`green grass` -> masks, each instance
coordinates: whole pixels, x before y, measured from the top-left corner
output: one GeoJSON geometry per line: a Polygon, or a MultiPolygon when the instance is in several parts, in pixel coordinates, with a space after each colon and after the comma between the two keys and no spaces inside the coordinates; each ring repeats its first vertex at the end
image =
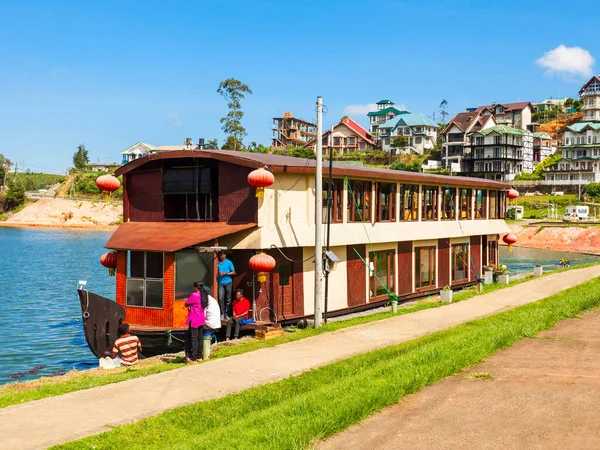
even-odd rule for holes
{"type": "Polygon", "coordinates": [[[488,373],[481,372],[474,372],[472,373],[467,373],[464,378],[474,380],[491,380],[495,378],[492,374],[488,373]]]}
{"type": "Polygon", "coordinates": [[[108,432],[55,447],[63,449],[99,448],[108,449],[130,448],[135,449],[163,448],[218,449],[295,449],[306,448],[319,440],[342,430],[386,406],[396,403],[403,397],[480,361],[499,349],[505,348],[521,339],[531,337],[566,318],[573,318],[582,312],[600,306],[600,279],[596,279],[534,303],[458,326],[398,345],[358,356],[275,383],[264,385],[218,399],[177,408],[133,424],[118,427],[108,432]]]}
{"type": "MultiPolygon", "coordinates": [[[[26,382],[16,382],[0,387],[0,409],[12,405],[105,385],[150,375],[182,367],[184,363],[163,362],[147,367],[143,365],[129,368],[122,372],[97,374],[96,372],[84,373],[72,378],[56,380],[51,378],[26,382]],[[31,383],[33,387],[26,387],[31,383]]],[[[270,347],[349,327],[411,313],[427,309],[445,306],[450,303],[432,302],[424,302],[408,308],[399,308],[397,313],[385,312],[324,324],[321,329],[308,328],[303,330],[294,328],[277,338],[268,340],[255,340],[244,342],[234,346],[222,346],[215,349],[211,355],[211,359],[222,358],[270,347]]],[[[483,285],[481,294],[475,285],[453,294],[453,302],[464,301],[479,295],[514,286],[533,279],[533,275],[511,280],[510,285],[501,285],[497,283],[490,285],[483,285]]],[[[567,268],[544,272],[544,276],[554,273],[588,267],[599,264],[593,262],[567,268]]]]}

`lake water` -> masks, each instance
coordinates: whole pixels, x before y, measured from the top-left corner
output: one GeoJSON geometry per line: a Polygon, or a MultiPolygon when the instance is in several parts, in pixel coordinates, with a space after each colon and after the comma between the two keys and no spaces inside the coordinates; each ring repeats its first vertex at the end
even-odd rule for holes
{"type": "MultiPolygon", "coordinates": [[[[86,344],[81,323],[81,314],[76,288],[78,280],[87,280],[89,290],[114,300],[115,281],[99,263],[99,256],[106,251],[103,247],[110,236],[110,232],[74,231],[39,229],[16,229],[0,227],[0,351],[0,385],[15,380],[9,376],[18,372],[26,375],[19,380],[28,380],[73,368],[82,369],[94,367],[98,364],[86,344]],[[47,366],[36,373],[26,372],[39,365],[47,366]]],[[[515,247],[511,253],[503,246],[500,250],[501,260],[515,273],[531,273],[535,264],[557,264],[561,258],[569,259],[574,265],[598,260],[598,257],[545,250],[528,249],[515,247]]]]}
{"type": "Polygon", "coordinates": [[[13,380],[8,376],[17,372],[26,373],[22,381],[74,368],[83,369],[97,366],[97,362],[87,346],[82,329],[80,308],[76,288],[79,280],[88,280],[88,288],[101,295],[114,298],[115,280],[99,262],[100,255],[106,251],[103,247],[111,232],[70,231],[66,230],[0,228],[0,340],[0,385],[13,380]],[[27,374],[28,370],[41,365],[47,366],[36,374],[27,374]]]}

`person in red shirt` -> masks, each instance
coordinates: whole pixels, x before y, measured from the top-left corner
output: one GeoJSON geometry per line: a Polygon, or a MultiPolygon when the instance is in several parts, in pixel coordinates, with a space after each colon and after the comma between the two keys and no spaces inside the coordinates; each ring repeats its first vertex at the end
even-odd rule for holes
{"type": "Polygon", "coordinates": [[[226,336],[226,340],[230,340],[231,329],[234,323],[235,325],[235,330],[234,334],[235,340],[239,338],[240,325],[242,321],[248,320],[248,315],[250,308],[250,304],[249,300],[244,297],[242,288],[235,291],[235,299],[232,305],[233,317],[229,318],[227,323],[226,336]]]}

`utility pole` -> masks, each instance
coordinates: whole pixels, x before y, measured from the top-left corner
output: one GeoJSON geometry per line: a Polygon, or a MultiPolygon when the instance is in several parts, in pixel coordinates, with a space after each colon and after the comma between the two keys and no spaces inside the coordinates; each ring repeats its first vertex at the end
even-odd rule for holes
{"type": "Polygon", "coordinates": [[[322,325],[322,310],[323,286],[323,238],[322,215],[323,206],[322,167],[322,96],[317,97],[317,125],[316,148],[316,178],[315,219],[315,269],[314,304],[314,327],[319,329],[322,325]]]}

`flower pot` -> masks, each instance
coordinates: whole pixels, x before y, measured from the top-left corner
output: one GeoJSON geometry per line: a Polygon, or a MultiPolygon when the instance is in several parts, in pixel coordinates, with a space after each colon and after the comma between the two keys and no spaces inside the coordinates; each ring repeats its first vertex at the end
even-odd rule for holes
{"type": "Polygon", "coordinates": [[[509,279],[510,275],[508,274],[499,274],[498,277],[499,283],[503,285],[508,285],[509,283],[509,279]]]}
{"type": "Polygon", "coordinates": [[[537,266],[535,267],[534,268],[533,273],[535,277],[539,277],[542,276],[543,272],[543,267],[541,266],[537,266]]]}
{"type": "Polygon", "coordinates": [[[486,270],[484,273],[484,283],[487,284],[493,284],[494,280],[494,272],[491,270],[486,270]]]}
{"type": "Polygon", "coordinates": [[[451,290],[442,290],[440,293],[442,303],[443,302],[452,302],[452,297],[453,291],[451,290]]]}
{"type": "Polygon", "coordinates": [[[398,301],[391,301],[391,311],[394,313],[396,313],[398,309],[398,301]]]}

